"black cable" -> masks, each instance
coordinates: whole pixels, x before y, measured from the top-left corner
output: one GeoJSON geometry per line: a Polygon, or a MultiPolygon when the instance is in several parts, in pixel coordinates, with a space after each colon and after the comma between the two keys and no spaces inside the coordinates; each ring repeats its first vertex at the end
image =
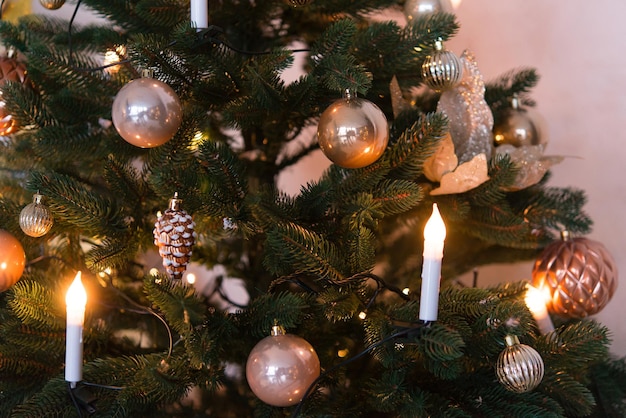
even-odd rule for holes
{"type": "Polygon", "coordinates": [[[73,49],[72,40],[72,29],[73,23],[75,19],[79,8],[81,4],[82,0],[78,0],[68,25],[68,54],[69,52],[68,61],[68,66],[72,66],[73,49]]]}
{"type": "Polygon", "coordinates": [[[365,349],[353,357],[335,365],[317,377],[306,390],[303,397],[292,414],[292,418],[297,417],[300,413],[304,403],[320,380],[336,370],[349,364],[359,359],[373,350],[394,339],[402,336],[407,335],[415,330],[415,328],[407,328],[390,335],[365,349]]]}
{"type": "Polygon", "coordinates": [[[82,411],[75,396],[74,397],[73,389],[71,386],[71,382],[67,382],[67,384],[68,392],[75,408],[77,413],[78,417],[82,418],[83,416],[82,411]]]}

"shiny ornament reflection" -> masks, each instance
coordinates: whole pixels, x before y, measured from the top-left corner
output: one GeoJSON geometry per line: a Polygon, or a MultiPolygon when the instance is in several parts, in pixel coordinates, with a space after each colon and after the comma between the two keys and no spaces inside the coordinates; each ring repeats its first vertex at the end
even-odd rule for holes
{"type": "Polygon", "coordinates": [[[506,335],[506,342],[507,346],[500,354],[496,364],[496,374],[501,384],[508,390],[517,393],[523,393],[531,391],[537,387],[542,381],[544,374],[544,363],[539,353],[533,348],[524,344],[520,344],[517,336],[511,335],[506,335]]]}
{"type": "Polygon", "coordinates": [[[20,242],[11,234],[4,230],[0,230],[0,292],[4,292],[19,280],[25,268],[26,258],[24,250],[20,242]]]}
{"type": "Polygon", "coordinates": [[[60,8],[64,5],[65,1],[66,0],[40,0],[40,4],[44,7],[49,10],[56,10],[60,8]]]}
{"type": "Polygon", "coordinates": [[[427,16],[436,13],[444,12],[451,13],[452,11],[452,6],[450,0],[407,0],[404,7],[404,14],[408,21],[411,21],[419,18],[423,16],[427,16]]]}
{"type": "Polygon", "coordinates": [[[345,98],[338,100],[329,106],[321,115],[318,127],[318,142],[324,154],[334,163],[344,168],[359,168],[367,166],[378,160],[385,150],[389,139],[389,129],[387,120],[381,109],[373,103],[365,99],[358,98],[348,94],[345,98]]]}
{"type": "Polygon", "coordinates": [[[49,232],[53,225],[53,220],[52,215],[48,207],[42,203],[43,196],[37,192],[33,197],[33,202],[24,207],[20,213],[19,222],[21,228],[24,233],[32,237],[40,237],[49,232]]]}
{"type": "Polygon", "coordinates": [[[320,373],[320,364],[317,354],[311,345],[304,339],[295,335],[285,334],[281,327],[274,327],[273,335],[265,338],[258,343],[249,354],[246,366],[246,377],[251,389],[256,396],[264,402],[272,406],[285,407],[297,404],[304,396],[307,389],[316,380],[320,373]]]}
{"type": "Polygon", "coordinates": [[[496,146],[507,144],[516,147],[540,145],[546,142],[541,137],[537,126],[527,110],[520,107],[518,98],[514,97],[511,101],[511,108],[507,109],[499,119],[493,129],[494,135],[494,142],[496,146]]]}
{"type": "Polygon", "coordinates": [[[182,121],[182,107],[179,99],[173,89],[161,81],[148,77],[144,77],[130,82],[121,89],[115,98],[112,109],[112,118],[116,129],[122,138],[131,144],[143,148],[151,148],[164,144],[172,138],[178,129],[182,121]]]}
{"type": "Polygon", "coordinates": [[[616,291],[618,282],[617,267],[612,256],[600,242],[583,237],[572,238],[568,231],[563,231],[561,240],[553,242],[545,248],[535,263],[532,274],[532,286],[549,289],[548,311],[565,317],[580,319],[598,313],[607,305],[616,291]]]}

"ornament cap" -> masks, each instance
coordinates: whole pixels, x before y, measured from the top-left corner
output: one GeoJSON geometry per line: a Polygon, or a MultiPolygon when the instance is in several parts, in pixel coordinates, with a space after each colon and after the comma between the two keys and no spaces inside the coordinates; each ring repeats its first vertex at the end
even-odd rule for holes
{"type": "Polygon", "coordinates": [[[517,336],[509,334],[510,335],[506,335],[505,340],[507,346],[510,347],[520,344],[520,342],[517,336]]]}
{"type": "Polygon", "coordinates": [[[154,71],[155,70],[147,68],[149,69],[142,69],[141,73],[141,77],[144,78],[154,78],[154,71]]]}
{"type": "Polygon", "coordinates": [[[511,107],[514,109],[518,110],[520,107],[520,102],[517,93],[514,93],[511,99],[511,107]]]}
{"type": "Polygon", "coordinates": [[[271,332],[271,336],[276,336],[285,335],[286,333],[286,331],[284,327],[275,323],[275,324],[272,328],[271,332]]]}
{"type": "Polygon", "coordinates": [[[443,39],[439,38],[435,41],[434,47],[436,51],[444,51],[443,39]]]}
{"type": "Polygon", "coordinates": [[[343,98],[348,102],[352,100],[357,99],[357,91],[353,89],[349,88],[346,88],[343,93],[343,98]]]}
{"type": "Polygon", "coordinates": [[[37,204],[41,204],[42,202],[43,195],[42,195],[38,192],[33,195],[33,203],[37,204]]]}
{"type": "Polygon", "coordinates": [[[182,201],[182,199],[178,198],[178,192],[175,192],[173,197],[169,201],[169,205],[168,209],[178,211],[176,210],[180,210],[182,201]]]}
{"type": "Polygon", "coordinates": [[[561,231],[560,232],[561,240],[564,241],[568,241],[571,239],[571,235],[569,231],[567,230],[563,230],[561,231]]]}

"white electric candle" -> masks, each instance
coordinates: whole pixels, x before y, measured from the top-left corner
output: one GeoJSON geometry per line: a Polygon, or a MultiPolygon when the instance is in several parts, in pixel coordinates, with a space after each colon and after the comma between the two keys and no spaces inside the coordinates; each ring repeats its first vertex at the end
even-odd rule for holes
{"type": "Polygon", "coordinates": [[[191,21],[193,25],[198,29],[204,29],[208,28],[208,0],[191,0],[191,21]]]}
{"type": "Polygon", "coordinates": [[[76,383],[82,381],[83,351],[83,332],[85,308],[87,299],[87,295],[84,287],[81,281],[81,272],[79,271],[69,288],[66,295],[66,310],[67,316],[66,339],[65,378],[70,384],[72,388],[76,387],[76,383]]]}
{"type": "Polygon", "coordinates": [[[546,304],[548,299],[546,294],[539,289],[528,284],[525,298],[525,302],[537,324],[540,333],[544,335],[554,331],[554,326],[548,312],[546,304]]]}
{"type": "Polygon", "coordinates": [[[422,273],[422,281],[420,301],[420,308],[419,319],[425,321],[435,321],[438,316],[438,307],[441,269],[441,265],[443,256],[444,242],[446,235],[446,228],[438,209],[437,204],[433,204],[433,212],[424,229],[424,245],[422,273]]]}

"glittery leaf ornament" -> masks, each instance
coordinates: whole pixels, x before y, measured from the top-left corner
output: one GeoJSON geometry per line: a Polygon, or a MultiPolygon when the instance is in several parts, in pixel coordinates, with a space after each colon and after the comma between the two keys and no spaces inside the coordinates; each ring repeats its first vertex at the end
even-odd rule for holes
{"type": "Polygon", "coordinates": [[[487,160],[491,158],[493,143],[493,115],[484,98],[485,88],[483,77],[479,70],[472,52],[465,51],[460,58],[463,64],[463,76],[461,81],[458,85],[443,92],[439,100],[437,111],[443,113],[448,117],[450,124],[450,131],[457,155],[460,163],[467,162],[479,154],[485,154],[487,160]]]}
{"type": "Polygon", "coordinates": [[[425,160],[423,167],[424,175],[430,180],[434,182],[440,182],[443,175],[454,170],[458,164],[458,159],[455,153],[454,146],[452,139],[448,132],[440,142],[439,147],[434,154],[425,160]]]}
{"type": "Polygon", "coordinates": [[[411,105],[409,101],[405,99],[396,76],[394,75],[390,83],[390,94],[393,114],[396,119],[402,112],[411,108],[411,105]]]}
{"type": "Polygon", "coordinates": [[[496,154],[508,154],[511,160],[518,168],[518,172],[514,184],[505,189],[508,191],[517,191],[531,186],[539,182],[550,168],[554,165],[560,163],[564,158],[560,156],[543,156],[545,144],[537,145],[530,145],[518,147],[506,144],[496,148],[496,154]]]}
{"type": "Polygon", "coordinates": [[[440,187],[432,190],[429,194],[433,195],[438,195],[462,193],[472,189],[489,180],[487,161],[485,154],[478,154],[469,161],[461,164],[452,172],[449,172],[443,175],[440,182],[440,187]]]}

